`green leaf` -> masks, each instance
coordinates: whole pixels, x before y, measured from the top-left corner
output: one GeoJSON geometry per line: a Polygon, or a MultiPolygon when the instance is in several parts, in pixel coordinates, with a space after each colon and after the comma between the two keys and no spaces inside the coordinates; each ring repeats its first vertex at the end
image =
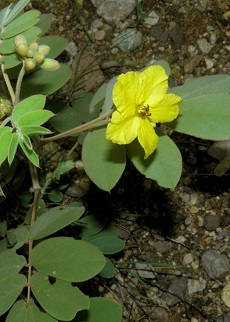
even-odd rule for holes
{"type": "Polygon", "coordinates": [[[114,104],[113,103],[112,94],[114,86],[117,81],[117,77],[113,77],[106,85],[106,92],[104,104],[102,108],[102,114],[106,113],[112,109],[114,104]]]}
{"type": "Polygon", "coordinates": [[[157,65],[158,67],[158,65],[163,67],[167,75],[169,76],[171,72],[171,69],[167,61],[163,60],[158,60],[160,61],[156,61],[153,65],[157,65]]]}
{"type": "Polygon", "coordinates": [[[110,259],[106,257],[106,263],[104,267],[99,274],[101,277],[106,278],[110,278],[114,277],[115,273],[115,269],[113,264],[110,259]]]}
{"type": "Polygon", "coordinates": [[[0,264],[1,262],[0,269],[0,281],[1,281],[12,275],[14,275],[18,273],[26,263],[26,260],[24,256],[20,256],[16,254],[16,252],[12,250],[7,250],[5,251],[0,253],[0,264]]]}
{"type": "Polygon", "coordinates": [[[52,208],[52,209],[46,212],[38,218],[36,220],[30,229],[30,238],[33,239],[40,239],[52,234],[68,225],[74,221],[78,220],[82,215],[84,213],[85,209],[84,207],[67,207],[63,209],[62,210],[60,206],[58,207],[52,208]]]}
{"type": "Polygon", "coordinates": [[[58,190],[52,190],[48,193],[48,197],[50,200],[51,201],[55,203],[61,202],[62,201],[64,197],[62,192],[58,190]]]}
{"type": "Polygon", "coordinates": [[[68,281],[79,282],[85,281],[93,277],[101,271],[105,264],[105,258],[99,249],[92,245],[86,242],[72,239],[67,237],[57,237],[48,239],[41,242],[33,248],[30,258],[30,262],[32,262],[35,269],[45,274],[68,281]]]}
{"type": "Polygon", "coordinates": [[[199,97],[206,96],[209,94],[229,93],[230,83],[230,75],[213,75],[209,76],[206,76],[192,79],[186,82],[184,85],[172,88],[170,92],[180,96],[185,100],[191,99],[199,97]]]}
{"type": "Polygon", "coordinates": [[[7,238],[10,244],[11,244],[11,240],[13,240],[15,241],[14,245],[12,245],[15,250],[20,248],[28,241],[29,237],[29,231],[28,226],[23,225],[25,226],[20,226],[17,228],[13,230],[10,230],[7,235],[7,238]]]}
{"type": "Polygon", "coordinates": [[[34,95],[27,98],[18,103],[15,107],[12,114],[12,119],[15,124],[18,124],[19,119],[24,115],[33,111],[38,111],[43,109],[45,104],[46,98],[44,95],[41,95],[37,94],[39,95],[34,95]]]}
{"type": "Polygon", "coordinates": [[[230,139],[230,128],[229,124],[230,114],[230,95],[225,93],[218,94],[212,94],[204,96],[200,96],[193,98],[187,99],[181,104],[180,109],[180,113],[178,117],[175,121],[165,124],[168,126],[178,132],[187,134],[204,139],[213,140],[223,140],[230,139]]]}
{"type": "Polygon", "coordinates": [[[2,39],[6,39],[17,35],[28,29],[37,23],[39,20],[38,16],[40,15],[40,12],[36,10],[30,10],[21,15],[16,19],[9,24],[8,25],[0,35],[1,40],[2,39]]]}
{"type": "Polygon", "coordinates": [[[13,4],[10,4],[10,5],[0,10],[0,27],[2,28],[4,24],[4,22],[6,19],[11,10],[12,10],[13,4]]]}
{"type": "Polygon", "coordinates": [[[4,24],[3,25],[5,26],[11,22],[26,6],[30,1],[31,0],[19,0],[16,4],[11,7],[11,11],[9,12],[7,16],[4,20],[4,24]]]}
{"type": "MultiPolygon", "coordinates": [[[[15,53],[15,46],[14,42],[15,38],[13,36],[12,38],[4,39],[0,45],[0,52],[1,54],[6,55],[6,54],[15,53]]],[[[41,33],[41,29],[35,26],[34,26],[29,29],[21,33],[26,39],[28,44],[30,44],[34,42],[37,38],[40,33],[41,33]]],[[[4,56],[3,59],[5,66],[6,69],[11,68],[14,66],[18,65],[17,64],[12,62],[11,65],[9,59],[8,61],[8,65],[7,62],[4,56]]]]}
{"type": "MultiPolygon", "coordinates": [[[[97,234],[97,237],[101,237],[107,236],[114,237],[118,237],[120,233],[119,229],[111,225],[110,225],[102,228],[102,231],[100,228],[100,231],[98,232],[96,232],[96,236],[97,234]]],[[[86,236],[85,234],[82,235],[84,235],[82,239],[86,241],[90,241],[91,240],[92,236],[91,234],[90,236],[86,236]]],[[[95,220],[97,217],[92,215],[91,216],[87,216],[83,218],[79,222],[83,223],[82,222],[83,219],[86,219],[90,217],[95,217],[95,220]]],[[[84,228],[88,228],[89,227],[88,223],[86,223],[86,227],[84,228]]],[[[96,221],[96,225],[98,222],[99,221],[96,221]]],[[[93,225],[91,222],[92,227],[93,229],[93,225]]],[[[95,233],[94,234],[92,234],[95,235],[95,233]]],[[[95,237],[95,236],[92,237],[95,237]]]]}
{"type": "Polygon", "coordinates": [[[39,21],[36,23],[36,27],[37,25],[42,31],[41,35],[44,35],[49,29],[51,25],[53,19],[53,15],[51,14],[41,14],[40,17],[39,21]]]}
{"type": "Polygon", "coordinates": [[[116,184],[120,178],[125,168],[126,162],[126,154],[124,145],[117,145],[106,139],[106,128],[101,128],[87,134],[83,144],[82,153],[82,158],[86,173],[93,182],[101,189],[106,191],[110,191],[116,184]]]}
{"type": "MultiPolygon", "coordinates": [[[[28,145],[26,145],[25,141],[20,141],[19,144],[27,158],[37,167],[39,167],[39,160],[38,156],[35,152],[34,150],[29,149],[28,145]]],[[[25,136],[24,137],[25,139],[25,136]]]]}
{"type": "Polygon", "coordinates": [[[42,69],[41,68],[34,72],[26,76],[23,80],[21,92],[21,98],[25,98],[32,95],[36,94],[40,94],[49,95],[56,91],[64,85],[69,79],[71,75],[71,71],[69,67],[63,64],[61,64],[59,69],[56,71],[49,72],[42,69]]]}
{"type": "Polygon", "coordinates": [[[40,126],[24,126],[20,128],[21,134],[26,135],[24,136],[28,136],[32,137],[30,136],[45,135],[53,133],[48,129],[44,127],[40,126]]]}
{"type": "Polygon", "coordinates": [[[94,97],[92,93],[87,93],[85,94],[84,94],[74,98],[74,99],[72,102],[72,107],[79,115],[79,117],[82,123],[85,123],[90,121],[94,119],[99,116],[100,111],[100,107],[96,106],[92,114],[91,112],[90,114],[89,107],[93,98],[94,97]]]}
{"type": "Polygon", "coordinates": [[[54,172],[54,175],[57,180],[60,180],[61,175],[62,175],[75,167],[75,163],[71,160],[68,160],[64,161],[60,161],[57,167],[54,172]]]}
{"type": "Polygon", "coordinates": [[[0,290],[1,288],[0,297],[0,315],[4,314],[12,305],[22,291],[27,280],[25,276],[20,274],[16,274],[18,275],[13,275],[9,276],[3,280],[4,279],[1,279],[0,284],[0,290]]]}
{"type": "Polygon", "coordinates": [[[143,174],[147,178],[154,180],[162,187],[171,188],[175,187],[179,180],[181,175],[182,169],[182,160],[181,155],[177,147],[173,141],[166,135],[162,135],[159,130],[156,130],[159,136],[159,140],[158,145],[156,149],[153,154],[146,159],[144,159],[144,152],[142,148],[137,140],[133,141],[131,144],[127,145],[127,152],[130,159],[139,172],[143,174]]]}
{"type": "Polygon", "coordinates": [[[90,104],[89,108],[89,112],[92,113],[95,109],[96,106],[100,104],[100,105],[104,103],[105,98],[106,94],[106,89],[107,87],[105,83],[103,83],[96,92],[93,97],[90,104]]]}
{"type": "Polygon", "coordinates": [[[11,140],[9,147],[8,156],[8,161],[9,165],[11,165],[13,161],[14,160],[18,145],[19,141],[19,133],[13,133],[11,139],[11,140]]]}
{"type": "Polygon", "coordinates": [[[18,128],[21,129],[22,127],[29,126],[39,126],[46,122],[54,115],[51,111],[45,110],[41,110],[37,111],[33,111],[26,114],[20,117],[17,123],[18,128]]]}
{"type": "Polygon", "coordinates": [[[122,318],[122,310],[121,305],[114,301],[109,299],[103,298],[99,298],[95,297],[90,299],[90,309],[89,311],[79,312],[76,316],[72,321],[73,322],[100,322],[104,321],[109,322],[121,322],[122,318]]]}
{"type": "Polygon", "coordinates": [[[68,40],[60,36],[52,35],[50,36],[45,36],[40,38],[39,41],[39,45],[46,45],[50,47],[50,51],[47,55],[46,58],[55,58],[63,52],[68,43],[68,40]]]}
{"type": "Polygon", "coordinates": [[[123,250],[125,246],[125,245],[124,241],[116,237],[110,236],[101,236],[95,235],[90,238],[90,240],[88,237],[87,241],[91,243],[95,246],[99,248],[102,252],[103,254],[108,255],[114,254],[119,252],[123,250]]]}
{"type": "Polygon", "coordinates": [[[80,228],[80,233],[79,231],[78,236],[82,237],[91,236],[96,234],[100,232],[105,226],[107,221],[105,217],[92,215],[87,215],[89,216],[86,216],[80,220],[79,220],[77,224],[80,228]]]}
{"type": "Polygon", "coordinates": [[[59,322],[46,313],[44,313],[34,304],[33,300],[29,300],[29,304],[27,303],[23,300],[18,300],[12,307],[6,319],[6,322],[16,322],[14,321],[21,322],[59,322]]]}
{"type": "Polygon", "coordinates": [[[12,130],[10,127],[10,129],[6,131],[1,135],[0,136],[0,147],[1,145],[0,154],[0,166],[6,158],[7,158],[9,150],[9,148],[12,138],[12,130]]]}
{"type": "Polygon", "coordinates": [[[21,64],[21,60],[18,55],[17,53],[11,53],[13,54],[5,55],[4,56],[3,60],[5,69],[6,69],[10,70],[9,69],[14,67],[20,64],[21,64]]]}
{"type": "Polygon", "coordinates": [[[45,311],[55,318],[59,320],[66,321],[71,321],[74,317],[78,311],[85,310],[89,309],[89,300],[88,296],[84,295],[76,286],[72,286],[70,282],[65,281],[57,279],[54,284],[50,284],[48,276],[40,273],[35,273],[31,278],[31,288],[34,295],[36,299],[45,311]]]}

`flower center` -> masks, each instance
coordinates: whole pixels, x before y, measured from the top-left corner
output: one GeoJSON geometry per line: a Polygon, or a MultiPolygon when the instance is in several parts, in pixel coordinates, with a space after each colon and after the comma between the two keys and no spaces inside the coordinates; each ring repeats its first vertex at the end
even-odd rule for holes
{"type": "Polygon", "coordinates": [[[137,113],[138,115],[142,117],[151,116],[151,113],[149,111],[149,106],[147,103],[147,106],[142,106],[138,108],[137,113]]]}

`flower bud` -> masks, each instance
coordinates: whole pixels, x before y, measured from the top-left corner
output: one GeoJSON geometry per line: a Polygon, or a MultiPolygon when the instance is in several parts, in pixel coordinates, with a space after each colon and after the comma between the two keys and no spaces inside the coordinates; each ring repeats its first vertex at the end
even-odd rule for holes
{"type": "Polygon", "coordinates": [[[38,44],[39,43],[35,42],[31,44],[30,43],[29,49],[33,51],[34,53],[38,51],[38,44]]]}
{"type": "Polygon", "coordinates": [[[25,60],[25,65],[26,69],[30,71],[34,69],[36,66],[36,62],[33,58],[29,58],[25,60]]]}
{"type": "Polygon", "coordinates": [[[28,45],[27,44],[26,38],[22,35],[17,35],[15,38],[15,42],[14,40],[15,46],[19,46],[17,45],[22,44],[28,45]]]}
{"type": "Polygon", "coordinates": [[[44,61],[45,57],[41,52],[37,52],[33,55],[33,59],[37,62],[36,63],[40,64],[44,61]]]}
{"type": "Polygon", "coordinates": [[[6,116],[9,116],[11,113],[12,109],[12,105],[10,101],[4,98],[0,98],[0,119],[2,119],[6,116]]]}
{"type": "Polygon", "coordinates": [[[50,51],[50,47],[46,45],[40,45],[38,48],[38,52],[40,52],[44,55],[47,55],[50,51]]]}
{"type": "Polygon", "coordinates": [[[43,63],[42,62],[41,68],[47,71],[55,71],[59,69],[60,65],[58,61],[53,59],[47,58],[46,58],[43,63]]]}
{"type": "Polygon", "coordinates": [[[32,58],[35,52],[29,48],[26,53],[26,57],[28,58],[32,58]]]}
{"type": "Polygon", "coordinates": [[[17,53],[21,56],[25,56],[28,50],[28,46],[26,44],[22,43],[21,43],[17,45],[16,48],[15,47],[17,53]]]}

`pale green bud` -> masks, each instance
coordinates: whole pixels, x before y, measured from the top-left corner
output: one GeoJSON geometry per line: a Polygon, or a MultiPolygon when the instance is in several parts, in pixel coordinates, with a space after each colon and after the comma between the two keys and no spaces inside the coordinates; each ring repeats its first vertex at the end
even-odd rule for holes
{"type": "Polygon", "coordinates": [[[44,55],[46,56],[50,51],[50,47],[46,45],[41,45],[39,46],[38,47],[38,52],[40,52],[44,55]]]}
{"type": "Polygon", "coordinates": [[[37,52],[33,55],[33,59],[37,62],[36,63],[40,64],[44,61],[45,57],[44,54],[41,53],[41,52],[37,52]]]}
{"type": "Polygon", "coordinates": [[[13,107],[12,106],[11,102],[8,100],[4,98],[0,98],[0,119],[4,119],[3,118],[10,115],[13,107]]]}
{"type": "Polygon", "coordinates": [[[22,43],[18,44],[15,48],[17,53],[21,56],[26,56],[26,54],[28,50],[28,46],[26,44],[22,43]]]}
{"type": "Polygon", "coordinates": [[[34,69],[36,66],[36,62],[33,58],[29,58],[25,60],[25,65],[26,69],[30,71],[34,69]]]}
{"type": "Polygon", "coordinates": [[[43,63],[42,62],[41,68],[48,71],[55,71],[59,69],[60,65],[58,61],[50,58],[46,58],[43,63]]]}
{"type": "Polygon", "coordinates": [[[22,44],[28,45],[27,44],[26,38],[22,35],[17,35],[15,38],[15,42],[14,40],[15,46],[19,46],[17,45],[22,44]]]}
{"type": "Polygon", "coordinates": [[[26,53],[26,57],[28,58],[32,58],[35,52],[29,48],[26,53]]]}
{"type": "Polygon", "coordinates": [[[39,43],[36,42],[32,43],[29,47],[29,49],[33,51],[33,52],[37,52],[38,50],[38,44],[39,43]]]}

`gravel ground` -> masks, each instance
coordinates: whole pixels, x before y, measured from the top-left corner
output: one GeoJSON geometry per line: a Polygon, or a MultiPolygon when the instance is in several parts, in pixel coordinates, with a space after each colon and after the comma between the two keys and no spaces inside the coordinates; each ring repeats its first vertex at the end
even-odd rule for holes
{"type": "MultiPolygon", "coordinates": [[[[122,303],[124,314],[123,321],[164,322],[230,321],[228,314],[230,306],[230,275],[229,270],[230,246],[229,172],[221,177],[213,176],[213,170],[219,162],[206,152],[212,143],[179,135],[172,134],[182,153],[184,165],[181,180],[176,188],[167,190],[158,187],[155,183],[143,178],[130,166],[116,189],[109,195],[97,190],[97,200],[92,197],[95,191],[90,192],[86,201],[91,207],[95,202],[104,204],[105,212],[112,208],[125,214],[115,221],[127,243],[127,249],[118,260],[138,262],[117,270],[116,278],[109,282],[103,281],[99,289],[101,295],[113,298],[122,303]],[[148,262],[162,263],[157,267],[149,266],[148,262]],[[165,263],[178,266],[176,268],[164,267],[165,263]],[[129,217],[129,213],[142,215],[142,217],[129,217]]],[[[143,0],[141,6],[143,11],[138,14],[135,8],[124,16],[129,2],[119,10],[109,10],[109,6],[99,7],[103,1],[95,1],[84,0],[82,8],[77,9],[75,5],[81,1],[61,0],[31,0],[31,7],[55,15],[50,33],[61,35],[76,44],[78,55],[83,51],[82,67],[96,61],[98,65],[86,81],[86,86],[80,90],[96,90],[100,84],[113,76],[129,70],[138,70],[160,59],[168,60],[172,69],[171,85],[182,84],[185,80],[195,77],[220,73],[230,74],[229,54],[230,50],[229,35],[230,2],[222,0],[143,0]],[[129,49],[118,42],[121,32],[127,32],[128,27],[133,29],[137,36],[134,42],[129,39],[128,43],[129,49]]],[[[1,8],[10,1],[1,1],[1,8]]]]}

